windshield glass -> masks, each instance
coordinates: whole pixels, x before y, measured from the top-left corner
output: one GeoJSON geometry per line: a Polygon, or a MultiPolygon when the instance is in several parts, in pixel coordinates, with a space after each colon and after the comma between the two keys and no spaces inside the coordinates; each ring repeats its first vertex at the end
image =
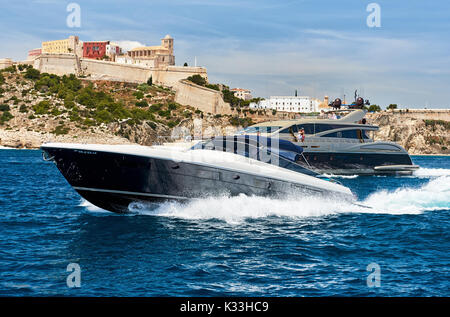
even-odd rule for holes
{"type": "Polygon", "coordinates": [[[260,132],[261,133],[271,133],[276,131],[280,129],[282,127],[280,126],[251,126],[238,132],[237,134],[251,134],[260,132]]]}

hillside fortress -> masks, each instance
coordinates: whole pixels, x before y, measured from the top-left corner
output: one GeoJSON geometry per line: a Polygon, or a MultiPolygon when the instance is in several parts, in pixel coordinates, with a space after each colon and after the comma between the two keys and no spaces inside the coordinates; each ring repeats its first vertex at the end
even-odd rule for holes
{"type": "MultiPolygon", "coordinates": [[[[16,63],[28,64],[43,73],[55,74],[60,76],[74,74],[85,79],[119,81],[135,83],[146,83],[151,77],[153,83],[173,89],[176,93],[175,101],[183,105],[191,106],[206,113],[217,114],[231,114],[232,112],[229,104],[224,102],[222,92],[194,84],[185,79],[191,76],[199,75],[208,80],[207,69],[203,67],[175,66],[174,45],[174,40],[169,34],[160,40],[162,45],[156,46],[147,46],[134,48],[123,54],[116,44],[107,41],[83,42],[76,36],[71,36],[67,39],[54,41],[42,42],[42,48],[30,50],[28,60],[16,63]],[[103,55],[92,54],[92,49],[104,53],[103,55]]],[[[6,59],[1,61],[3,68],[13,63],[6,59]]]]}

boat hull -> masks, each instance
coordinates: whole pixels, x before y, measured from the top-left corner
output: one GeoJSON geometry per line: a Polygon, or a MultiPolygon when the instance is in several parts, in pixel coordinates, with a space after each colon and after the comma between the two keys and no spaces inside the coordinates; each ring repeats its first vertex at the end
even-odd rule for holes
{"type": "MultiPolygon", "coordinates": [[[[330,192],[319,188],[275,179],[253,174],[186,162],[178,162],[168,159],[120,153],[42,146],[46,157],[52,159],[62,174],[73,188],[85,199],[98,207],[111,211],[121,213],[129,212],[129,205],[133,202],[161,202],[171,200],[184,202],[193,199],[222,195],[233,196],[240,195],[278,197],[300,191],[305,194],[324,195],[330,198],[330,192]]],[[[350,195],[343,195],[346,199],[350,199],[350,195]]]]}
{"type": "Polygon", "coordinates": [[[411,175],[418,167],[413,164],[409,155],[406,153],[391,154],[387,153],[350,153],[328,152],[309,152],[305,151],[304,153],[307,163],[303,161],[303,165],[310,167],[315,171],[322,174],[347,175],[366,175],[389,174],[411,175]],[[378,167],[386,167],[384,168],[376,168],[378,167]]]}

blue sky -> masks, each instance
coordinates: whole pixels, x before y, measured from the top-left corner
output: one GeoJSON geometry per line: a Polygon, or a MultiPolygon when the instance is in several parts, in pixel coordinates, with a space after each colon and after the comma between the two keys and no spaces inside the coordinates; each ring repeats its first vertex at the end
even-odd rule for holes
{"type": "Polygon", "coordinates": [[[175,40],[176,63],[193,65],[196,56],[198,65],[207,67],[210,81],[250,89],[254,96],[291,95],[297,89],[300,94],[322,98],[325,94],[333,98],[346,96],[351,99],[356,88],[374,103],[384,106],[394,102],[405,108],[450,108],[450,1],[398,0],[369,1],[359,0],[326,0],[270,1],[266,0],[240,1],[191,0],[139,1],[128,2],[124,0],[68,1],[47,0],[13,1],[0,0],[0,58],[25,59],[28,50],[40,46],[41,41],[65,38],[71,34],[79,35],[81,40],[109,40],[157,45],[162,37],[169,33],[175,40]],[[377,2],[381,8],[381,28],[369,28],[366,23],[367,4],[377,2]],[[68,28],[66,7],[73,1],[81,6],[81,28],[68,28]]]}

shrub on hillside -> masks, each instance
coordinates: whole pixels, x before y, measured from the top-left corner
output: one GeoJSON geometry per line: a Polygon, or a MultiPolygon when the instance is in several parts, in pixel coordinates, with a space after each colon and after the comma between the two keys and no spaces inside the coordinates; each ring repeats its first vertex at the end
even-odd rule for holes
{"type": "Polygon", "coordinates": [[[149,111],[152,112],[157,112],[161,110],[162,108],[162,104],[158,103],[159,104],[152,104],[154,105],[150,106],[149,111]]]}
{"type": "Polygon", "coordinates": [[[8,121],[14,117],[9,111],[4,111],[0,117],[0,124],[3,124],[8,121]]]}
{"type": "Polygon", "coordinates": [[[5,72],[16,73],[17,71],[16,66],[14,65],[7,67],[1,70],[1,72],[5,72]]]}
{"type": "Polygon", "coordinates": [[[7,104],[1,104],[0,107],[0,111],[9,111],[10,109],[9,105],[7,104]]]}
{"type": "Polygon", "coordinates": [[[175,110],[179,107],[178,106],[176,103],[172,102],[171,101],[168,105],[168,109],[171,110],[175,110]]]}
{"type": "Polygon", "coordinates": [[[134,104],[138,107],[142,107],[141,108],[147,107],[149,106],[147,102],[148,101],[142,100],[143,101],[139,101],[134,104]]]}
{"type": "Polygon", "coordinates": [[[148,84],[145,83],[143,84],[138,85],[137,89],[143,92],[147,92],[149,89],[150,88],[148,84]]]}
{"type": "Polygon", "coordinates": [[[393,110],[398,108],[398,105],[396,104],[390,104],[387,108],[387,110],[393,110]]]}
{"type": "Polygon", "coordinates": [[[43,101],[42,101],[37,104],[33,105],[32,109],[34,110],[36,114],[40,115],[43,114],[47,114],[51,107],[51,103],[49,101],[45,100],[43,101]]]}
{"type": "Polygon", "coordinates": [[[206,79],[201,76],[197,74],[189,77],[186,79],[196,84],[201,86],[205,86],[207,83],[206,79]]]}
{"type": "Polygon", "coordinates": [[[28,68],[25,73],[24,77],[28,79],[35,80],[36,80],[40,78],[40,72],[36,69],[32,68],[28,68]]]}
{"type": "Polygon", "coordinates": [[[251,118],[247,118],[231,117],[229,120],[230,124],[234,126],[241,126],[245,128],[253,124],[252,120],[251,118]]]}
{"type": "Polygon", "coordinates": [[[144,95],[142,91],[137,91],[132,94],[138,99],[140,99],[144,98],[144,95]]]}
{"type": "Polygon", "coordinates": [[[69,132],[69,128],[67,127],[62,126],[64,125],[59,125],[51,132],[57,135],[63,135],[68,133],[69,132]]]}
{"type": "Polygon", "coordinates": [[[26,105],[25,104],[21,104],[20,109],[19,107],[19,111],[22,113],[24,113],[28,112],[28,109],[26,105]]]}

